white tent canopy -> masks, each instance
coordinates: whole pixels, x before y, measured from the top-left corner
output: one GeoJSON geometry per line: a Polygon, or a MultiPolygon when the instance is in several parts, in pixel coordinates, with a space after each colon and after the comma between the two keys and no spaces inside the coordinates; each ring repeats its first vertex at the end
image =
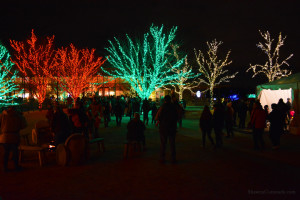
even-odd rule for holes
{"type": "Polygon", "coordinates": [[[259,95],[258,97],[262,106],[268,105],[268,106],[271,112],[271,104],[276,103],[276,105],[281,97],[283,99],[285,103],[287,102],[287,98],[293,99],[292,98],[292,90],[291,88],[289,89],[280,89],[276,90],[266,89],[261,90],[259,95]]]}
{"type": "Polygon", "coordinates": [[[260,85],[257,86],[257,94],[263,106],[264,105],[269,105],[273,103],[278,103],[279,98],[281,98],[286,102],[287,98],[289,98],[293,101],[292,104],[292,108],[294,109],[295,113],[294,117],[290,125],[290,132],[294,134],[300,135],[300,73],[296,73],[291,75],[272,82],[260,85]]]}

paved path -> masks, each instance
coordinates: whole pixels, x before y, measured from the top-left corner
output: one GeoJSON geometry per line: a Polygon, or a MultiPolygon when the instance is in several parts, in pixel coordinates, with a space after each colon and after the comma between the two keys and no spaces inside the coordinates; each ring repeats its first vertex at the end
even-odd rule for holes
{"type": "MultiPolygon", "coordinates": [[[[246,199],[299,199],[300,163],[299,157],[300,149],[300,136],[286,135],[282,136],[282,144],[280,151],[273,151],[266,135],[266,149],[263,153],[252,150],[252,139],[250,134],[241,133],[236,131],[235,137],[230,139],[224,139],[224,148],[215,150],[208,146],[205,150],[201,146],[201,139],[197,119],[184,120],[183,125],[177,136],[177,152],[178,164],[172,164],[168,162],[164,164],[159,164],[159,138],[157,128],[153,125],[149,125],[146,132],[148,151],[135,158],[123,160],[123,144],[126,132],[125,126],[129,119],[124,119],[121,127],[115,127],[115,122],[110,123],[110,128],[101,128],[101,136],[105,138],[106,153],[97,154],[96,147],[92,147],[91,158],[87,164],[73,167],[60,167],[55,165],[55,159],[53,154],[48,155],[48,164],[40,169],[34,155],[28,155],[24,164],[25,170],[18,172],[0,173],[0,196],[3,200],[24,199],[134,199],[235,199],[239,200],[246,199]]],[[[31,125],[45,113],[35,112],[26,115],[31,125]]]]}

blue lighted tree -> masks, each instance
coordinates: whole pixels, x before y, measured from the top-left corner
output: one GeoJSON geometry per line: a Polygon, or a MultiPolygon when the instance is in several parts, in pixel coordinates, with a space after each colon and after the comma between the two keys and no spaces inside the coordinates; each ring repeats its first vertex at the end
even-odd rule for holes
{"type": "Polygon", "coordinates": [[[109,40],[110,47],[105,49],[109,52],[108,61],[112,66],[110,70],[102,68],[104,72],[114,77],[120,77],[128,82],[141,98],[148,98],[154,90],[169,84],[171,80],[177,79],[178,75],[173,72],[174,69],[179,67],[184,61],[184,58],[178,61],[173,59],[170,54],[171,50],[170,43],[174,40],[177,27],[173,27],[168,33],[163,33],[163,25],[159,27],[151,25],[149,33],[144,34],[143,43],[135,42],[126,34],[127,43],[122,43],[116,38],[114,38],[114,42],[109,40]],[[169,65],[171,62],[171,68],[169,65]]]}
{"type": "Polygon", "coordinates": [[[19,89],[17,85],[15,84],[15,80],[17,76],[17,70],[13,71],[12,68],[14,64],[10,61],[10,55],[8,51],[4,46],[0,44],[0,96],[1,100],[0,102],[0,106],[6,105],[12,103],[13,98],[16,98],[18,94],[12,94],[17,90],[19,89]]]}

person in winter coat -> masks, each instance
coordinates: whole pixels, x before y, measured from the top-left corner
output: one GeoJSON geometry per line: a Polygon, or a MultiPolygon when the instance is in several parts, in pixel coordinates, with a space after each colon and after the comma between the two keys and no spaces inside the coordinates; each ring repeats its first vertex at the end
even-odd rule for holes
{"type": "Polygon", "coordinates": [[[148,114],[149,115],[150,108],[150,104],[148,99],[146,97],[143,101],[142,107],[143,115],[143,121],[147,126],[148,124],[149,118],[148,114]]]}
{"type": "Polygon", "coordinates": [[[282,111],[278,109],[278,105],[276,104],[272,104],[271,106],[272,110],[268,117],[270,124],[269,132],[271,141],[273,145],[273,147],[272,147],[274,150],[279,149],[280,141],[280,137],[283,133],[284,135],[285,118],[285,114],[281,112],[282,111]]]}
{"type": "Polygon", "coordinates": [[[171,152],[171,161],[172,163],[176,163],[176,155],[175,140],[176,136],[177,126],[178,115],[176,106],[172,103],[171,102],[171,97],[170,95],[166,95],[164,99],[165,103],[160,107],[155,118],[157,122],[156,124],[159,125],[159,130],[161,142],[160,160],[161,164],[165,162],[165,156],[167,141],[169,140],[171,152]]]}
{"type": "Polygon", "coordinates": [[[223,144],[222,133],[223,128],[224,124],[224,109],[221,103],[216,103],[214,106],[213,120],[213,124],[216,140],[216,146],[214,147],[218,148],[222,147],[223,144]]]}
{"type": "Polygon", "coordinates": [[[121,123],[123,114],[124,110],[123,112],[123,107],[122,107],[120,99],[118,98],[116,101],[114,111],[115,113],[117,126],[121,126],[121,123]]]}
{"type": "Polygon", "coordinates": [[[3,169],[4,171],[8,171],[8,167],[7,169],[9,157],[10,152],[14,153],[12,158],[14,162],[15,166],[17,170],[21,169],[18,162],[18,157],[19,155],[18,148],[20,141],[20,133],[19,135],[20,130],[25,128],[27,127],[27,123],[25,118],[24,117],[20,112],[16,111],[15,107],[11,106],[6,110],[4,111],[3,112],[0,116],[0,125],[1,129],[0,136],[0,143],[3,145],[4,149],[4,160],[3,169]]]}
{"type": "Polygon", "coordinates": [[[234,136],[233,130],[234,120],[234,111],[232,107],[232,102],[228,102],[230,103],[227,103],[225,111],[225,124],[227,132],[227,136],[225,137],[229,138],[234,136]]]}
{"type": "Polygon", "coordinates": [[[134,116],[134,117],[127,125],[127,131],[128,129],[127,136],[127,141],[138,141],[142,142],[143,148],[143,150],[147,150],[146,149],[145,137],[144,132],[146,128],[145,124],[140,120],[140,116],[139,113],[135,113],[134,116]]]}
{"type": "Polygon", "coordinates": [[[66,139],[70,136],[71,132],[71,123],[67,115],[63,112],[62,108],[58,105],[56,105],[55,111],[52,122],[51,123],[51,129],[54,134],[54,144],[57,148],[58,144],[65,143],[66,139]]]}
{"type": "Polygon", "coordinates": [[[266,113],[262,106],[259,102],[256,102],[255,105],[255,111],[253,111],[250,123],[252,128],[253,128],[253,133],[254,149],[257,150],[263,150],[265,145],[263,138],[264,129],[266,125],[266,113]]]}
{"type": "Polygon", "coordinates": [[[214,146],[214,142],[211,136],[212,126],[212,115],[210,111],[208,106],[206,105],[204,108],[200,117],[199,124],[202,134],[202,143],[204,148],[205,148],[206,140],[206,136],[207,134],[208,138],[213,146],[214,146]]]}

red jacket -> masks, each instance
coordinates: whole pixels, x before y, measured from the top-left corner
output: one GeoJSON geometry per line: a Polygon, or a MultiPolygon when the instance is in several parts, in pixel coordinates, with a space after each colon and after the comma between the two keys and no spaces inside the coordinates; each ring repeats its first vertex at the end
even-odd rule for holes
{"type": "Polygon", "coordinates": [[[259,129],[265,128],[266,124],[266,116],[267,118],[266,114],[264,110],[256,109],[253,114],[253,116],[251,120],[251,124],[255,126],[253,127],[259,129]]]}

